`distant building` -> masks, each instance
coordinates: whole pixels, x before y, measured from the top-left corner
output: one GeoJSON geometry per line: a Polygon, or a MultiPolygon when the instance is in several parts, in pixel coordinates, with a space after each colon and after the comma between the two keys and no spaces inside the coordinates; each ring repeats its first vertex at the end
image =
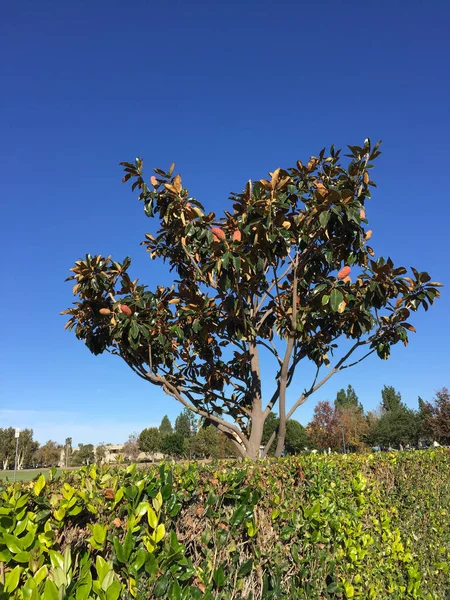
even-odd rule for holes
{"type": "MultiPolygon", "coordinates": [[[[117,463],[120,456],[122,456],[122,462],[125,457],[124,457],[123,451],[125,444],[118,444],[116,445],[110,444],[103,445],[105,452],[105,456],[103,460],[103,464],[112,464],[117,463]]],[[[161,452],[147,453],[142,452],[137,456],[136,462],[153,462],[162,460],[164,456],[161,452]]],[[[66,459],[65,450],[63,447],[61,450],[60,458],[58,466],[63,469],[66,465],[66,459]]],[[[97,445],[94,449],[95,456],[97,453],[97,445]]],[[[72,452],[72,453],[78,451],[75,447],[72,452]]]]}
{"type": "MultiPolygon", "coordinates": [[[[122,461],[124,457],[123,451],[125,444],[119,444],[115,445],[109,444],[104,446],[105,450],[105,457],[103,462],[106,464],[112,464],[117,462],[119,457],[122,456],[122,461]]],[[[154,453],[148,453],[140,452],[137,458],[137,462],[144,462],[148,461],[151,462],[160,460],[164,458],[163,454],[158,452],[154,453]]],[[[94,449],[95,455],[97,452],[97,446],[94,449]]]]}

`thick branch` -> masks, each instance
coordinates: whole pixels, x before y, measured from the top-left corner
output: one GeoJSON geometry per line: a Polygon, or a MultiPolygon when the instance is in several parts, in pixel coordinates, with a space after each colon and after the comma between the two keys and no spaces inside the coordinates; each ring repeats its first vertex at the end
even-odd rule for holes
{"type": "Polygon", "coordinates": [[[280,374],[279,397],[279,421],[277,445],[275,455],[280,457],[284,447],[286,432],[286,392],[288,379],[289,365],[294,347],[295,341],[294,337],[296,329],[297,307],[297,301],[298,281],[297,274],[298,254],[293,261],[293,272],[294,274],[292,290],[292,304],[291,327],[291,332],[288,341],[287,347],[280,374]]]}
{"type": "MultiPolygon", "coordinates": [[[[343,365],[345,361],[349,358],[358,347],[365,344],[369,341],[363,342],[359,341],[352,346],[349,351],[345,354],[325,377],[318,383],[314,385],[314,382],[309,390],[304,392],[293,405],[286,416],[286,422],[292,416],[299,406],[301,406],[307,399],[311,395],[321,387],[336,373],[344,368],[343,365]]],[[[263,457],[266,457],[269,450],[278,432],[279,431],[274,431],[266,445],[263,452],[263,457]]],[[[315,382],[317,378],[317,373],[314,381],[315,382]]],[[[278,443],[277,445],[277,452],[278,450],[278,443]]]]}
{"type": "Polygon", "coordinates": [[[181,392],[184,392],[172,384],[165,378],[148,372],[147,376],[150,381],[162,387],[164,391],[173,397],[190,410],[201,416],[210,420],[226,429],[226,430],[234,432],[241,440],[246,449],[248,445],[248,441],[244,434],[239,429],[236,425],[232,424],[212,413],[210,413],[191,404],[184,398],[181,392]]]}

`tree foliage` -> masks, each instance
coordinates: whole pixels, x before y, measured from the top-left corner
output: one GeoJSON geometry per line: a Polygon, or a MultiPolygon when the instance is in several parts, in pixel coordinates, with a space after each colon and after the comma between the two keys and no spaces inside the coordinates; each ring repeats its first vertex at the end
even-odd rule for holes
{"type": "Polygon", "coordinates": [[[446,445],[450,444],[450,395],[447,388],[443,388],[437,391],[435,397],[431,403],[420,402],[421,399],[419,397],[419,413],[422,425],[422,433],[423,437],[432,439],[446,445]]]}
{"type": "Polygon", "coordinates": [[[176,419],[175,422],[174,432],[182,436],[187,439],[191,438],[193,434],[191,419],[189,412],[185,408],[181,413],[176,419]]]}
{"type": "Polygon", "coordinates": [[[427,309],[439,295],[439,283],[431,282],[429,274],[394,266],[392,259],[377,258],[369,242],[372,235],[365,212],[371,195],[373,161],[380,155],[379,143],[374,146],[367,139],[362,146],[349,146],[348,160],[341,161],[341,152],[333,147],[287,169],[275,169],[267,179],[247,183],[243,192],[231,194],[232,206],[221,217],[206,211],[200,202],[192,197],[172,165],[167,172],[158,168],[148,183],[143,178],[143,160],[122,164],[125,171],[124,182],[131,180],[147,215],[158,222],[158,230],[145,236],[144,244],[152,259],[161,258],[175,273],[174,286],[150,289],[129,275],[130,259],[118,262],[109,257],[88,255],[72,267],[73,293],[77,298],[73,307],[63,312],[70,316],[67,326],[95,355],[107,351],[121,358],[137,375],[159,387],[230,437],[243,456],[258,457],[265,420],[276,404],[280,421],[265,450],[277,435],[276,455],[281,455],[284,446],[287,420],[303,402],[335,373],[356,364],[372,353],[387,360],[392,345],[408,342],[408,333],[415,330],[409,322],[410,313],[421,307],[427,309]],[[300,361],[310,360],[317,366],[317,375],[293,401],[291,410],[287,411],[287,392],[300,361]],[[273,391],[263,399],[260,354],[275,360],[273,391]],[[338,355],[341,338],[350,342],[338,355]]]}
{"type": "Polygon", "coordinates": [[[397,392],[393,386],[387,386],[385,385],[381,391],[382,401],[381,405],[383,410],[387,412],[391,411],[395,411],[400,409],[404,406],[402,402],[400,392],[397,392]]]}
{"type": "Polygon", "coordinates": [[[357,395],[353,387],[349,384],[346,390],[342,389],[338,391],[335,401],[335,408],[344,408],[353,407],[357,409],[361,412],[363,412],[363,407],[359,400],[357,395]]]}
{"type": "Polygon", "coordinates": [[[145,428],[139,435],[138,440],[138,444],[140,451],[153,454],[154,453],[160,451],[161,445],[161,435],[159,429],[156,427],[152,427],[150,428],[145,428]]]}
{"type": "Polygon", "coordinates": [[[184,436],[179,433],[173,433],[167,435],[162,438],[161,443],[161,451],[165,454],[171,456],[175,456],[180,457],[186,455],[187,445],[187,441],[184,436]]]}
{"type": "Polygon", "coordinates": [[[36,455],[36,459],[38,464],[44,466],[60,466],[62,446],[53,440],[49,440],[37,450],[36,455]]]}
{"type": "Polygon", "coordinates": [[[93,463],[95,461],[95,457],[94,448],[93,444],[84,444],[80,443],[78,446],[78,449],[73,452],[71,460],[71,464],[74,466],[88,465],[93,463]]]}
{"type": "Polygon", "coordinates": [[[159,427],[159,431],[161,436],[163,437],[167,435],[171,435],[173,432],[173,428],[170,420],[166,414],[163,418],[159,427]]]}

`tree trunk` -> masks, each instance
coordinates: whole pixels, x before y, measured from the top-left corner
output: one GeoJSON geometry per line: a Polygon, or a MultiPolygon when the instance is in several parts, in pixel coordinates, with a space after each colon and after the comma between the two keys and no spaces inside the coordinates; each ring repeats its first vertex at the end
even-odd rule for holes
{"type": "Polygon", "coordinates": [[[260,410],[259,405],[253,409],[252,416],[251,431],[246,457],[253,460],[260,458],[260,449],[262,441],[263,430],[265,419],[263,411],[260,410]]]}

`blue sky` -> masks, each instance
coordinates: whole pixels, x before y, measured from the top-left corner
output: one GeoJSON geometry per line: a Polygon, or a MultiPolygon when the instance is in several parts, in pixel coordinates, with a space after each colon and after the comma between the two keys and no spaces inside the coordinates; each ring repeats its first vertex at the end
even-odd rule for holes
{"type": "MultiPolygon", "coordinates": [[[[367,208],[376,254],[391,256],[396,263],[429,271],[434,279],[449,284],[449,105],[450,7],[445,1],[426,2],[225,2],[45,2],[4,2],[0,11],[1,91],[0,100],[0,200],[2,207],[1,345],[0,350],[0,426],[34,427],[37,440],[73,438],[75,443],[122,442],[132,432],[158,423],[166,412],[172,419],[180,412],[177,403],[141,380],[113,356],[94,357],[63,328],[65,320],[58,313],[72,303],[71,286],[63,282],[73,261],[89,252],[133,257],[132,273],[153,287],[168,280],[164,267],[149,260],[139,243],[151,225],[128,186],[122,186],[120,161],[144,156],[148,176],[152,166],[166,167],[174,160],[189,190],[209,208],[218,212],[227,207],[228,192],[241,190],[248,179],[259,179],[278,166],[287,167],[316,153],[325,145],[361,144],[366,136],[383,140],[383,151],[374,174],[379,186],[367,208]]],[[[383,384],[394,385],[408,404],[415,407],[418,395],[430,399],[436,389],[450,385],[448,347],[450,330],[448,290],[444,287],[442,299],[429,311],[413,318],[418,331],[407,349],[397,347],[387,363],[374,358],[334,378],[296,414],[306,424],[317,400],[334,399],[337,390],[351,382],[367,409],[377,406],[383,384]]],[[[308,370],[299,372],[292,395],[307,385],[308,370]]]]}

